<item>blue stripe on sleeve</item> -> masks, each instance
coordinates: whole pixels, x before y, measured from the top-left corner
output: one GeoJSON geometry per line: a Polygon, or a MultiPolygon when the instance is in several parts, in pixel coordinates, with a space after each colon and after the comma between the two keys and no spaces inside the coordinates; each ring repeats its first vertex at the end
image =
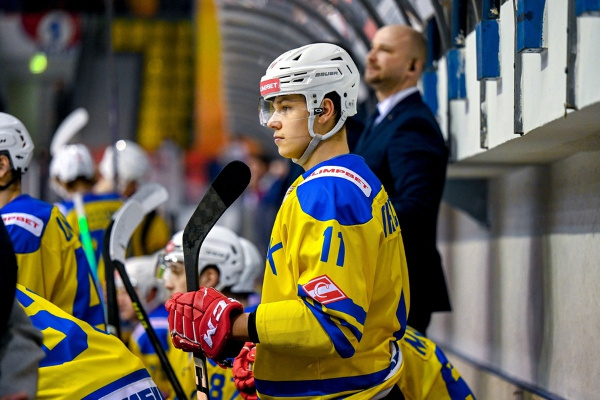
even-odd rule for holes
{"type": "Polygon", "coordinates": [[[470,389],[461,376],[458,380],[455,380],[452,374],[452,366],[441,349],[436,346],[435,354],[442,366],[441,371],[442,376],[447,388],[450,399],[455,400],[465,400],[469,396],[474,397],[470,389]]]}
{"type": "Polygon", "coordinates": [[[399,341],[404,335],[407,324],[407,317],[406,304],[404,295],[404,291],[402,291],[399,303],[396,311],[396,315],[398,320],[400,324],[400,329],[394,333],[394,337],[399,341]]]}
{"type": "MultiPolygon", "coordinates": [[[[365,311],[362,307],[357,305],[350,299],[341,300],[326,304],[327,308],[349,315],[356,319],[359,324],[364,325],[367,315],[365,311]]],[[[307,293],[302,286],[303,285],[298,285],[298,291],[297,293],[299,297],[304,298],[309,297],[307,293]]]]}
{"type": "Polygon", "coordinates": [[[342,358],[348,358],[353,356],[355,352],[355,349],[343,333],[327,314],[323,313],[320,309],[312,305],[305,299],[303,299],[305,304],[307,305],[317,319],[332,341],[336,351],[342,358]]]}

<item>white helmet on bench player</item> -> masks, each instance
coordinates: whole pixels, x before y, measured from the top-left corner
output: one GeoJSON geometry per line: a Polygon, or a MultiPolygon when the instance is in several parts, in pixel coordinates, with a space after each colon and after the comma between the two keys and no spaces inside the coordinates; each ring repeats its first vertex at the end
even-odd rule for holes
{"type": "Polygon", "coordinates": [[[242,246],[244,257],[244,268],[238,281],[238,283],[231,287],[231,293],[252,293],[256,291],[255,285],[258,278],[265,268],[265,260],[258,250],[258,248],[250,241],[242,237],[239,237],[242,246]]]}
{"type": "MultiPolygon", "coordinates": [[[[214,289],[221,290],[237,284],[244,268],[244,255],[240,239],[236,233],[226,227],[215,225],[210,231],[202,244],[199,252],[198,265],[198,273],[201,274],[206,267],[212,266],[216,267],[219,272],[219,282],[214,289]]],[[[166,269],[168,262],[173,262],[184,263],[183,242],[183,231],[178,231],[171,239],[167,245],[159,263],[159,268],[166,269]]],[[[164,271],[159,271],[158,276],[163,275],[164,271]]]]}
{"type": "Polygon", "coordinates": [[[50,165],[50,177],[58,179],[60,182],[67,183],[74,181],[78,178],[83,178],[91,180],[95,177],[95,165],[91,155],[87,147],[82,144],[73,144],[62,147],[53,158],[50,165]]]}
{"type": "Polygon", "coordinates": [[[270,64],[260,82],[260,97],[259,119],[261,123],[266,126],[274,111],[272,101],[278,96],[297,94],[304,95],[309,113],[308,122],[308,127],[310,135],[313,139],[300,159],[293,161],[302,165],[308,158],[320,141],[328,139],[340,130],[348,117],[356,114],[360,79],[358,69],[349,54],[339,46],[329,43],[315,43],[285,52],[270,64]],[[323,135],[316,134],[313,128],[315,117],[322,112],[321,107],[322,102],[326,95],[332,92],[338,93],[340,100],[340,114],[338,122],[330,131],[323,135]]]}
{"type": "MultiPolygon", "coordinates": [[[[155,277],[155,269],[157,261],[157,254],[154,255],[131,257],[125,260],[125,269],[133,287],[137,289],[139,300],[146,311],[150,312],[166,301],[166,290],[163,284],[155,277]],[[153,289],[157,289],[155,295],[148,303],[147,297],[153,289]]],[[[123,284],[118,274],[117,275],[116,283],[117,287],[122,287],[123,284]]]]}
{"type": "Polygon", "coordinates": [[[117,171],[120,191],[128,182],[134,182],[141,183],[150,169],[150,163],[146,152],[138,143],[128,140],[118,140],[114,146],[107,147],[99,165],[99,171],[105,179],[110,180],[114,184],[114,169],[113,150],[117,149],[117,171]]]}
{"type": "Polygon", "coordinates": [[[6,154],[10,160],[12,168],[22,174],[26,173],[33,156],[34,146],[33,142],[27,130],[24,125],[20,120],[9,114],[0,112],[0,154],[6,154]]]}

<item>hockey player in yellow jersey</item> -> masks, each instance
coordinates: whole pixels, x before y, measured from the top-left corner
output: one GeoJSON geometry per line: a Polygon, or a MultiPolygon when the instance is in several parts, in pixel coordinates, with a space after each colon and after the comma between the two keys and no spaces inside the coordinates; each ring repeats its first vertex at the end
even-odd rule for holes
{"type": "Polygon", "coordinates": [[[286,52],[271,63],[260,83],[261,104],[260,121],[272,130],[280,155],[293,160],[306,171],[291,185],[276,217],[267,254],[261,301],[255,312],[244,313],[241,305],[212,289],[201,287],[199,291],[173,296],[167,303],[170,328],[175,345],[187,351],[201,351],[209,358],[219,360],[241,341],[256,342],[256,357],[253,369],[259,399],[371,399],[398,398],[399,390],[397,385],[402,369],[402,355],[396,342],[404,335],[409,307],[408,275],[398,220],[382,184],[360,157],[349,154],[345,126],[346,118],[356,113],[359,79],[357,67],[345,50],[333,44],[316,43],[286,52]]]}
{"type": "Polygon", "coordinates": [[[133,355],[119,339],[112,335],[99,331],[88,324],[73,317],[21,285],[17,285],[16,298],[35,327],[43,332],[43,348],[46,354],[39,364],[37,399],[43,400],[66,399],[108,399],[120,400],[126,398],[163,399],[140,359],[133,355]]]}
{"type": "MultiPolygon", "coordinates": [[[[170,337],[168,330],[168,314],[164,306],[166,298],[166,291],[163,284],[156,279],[155,273],[157,254],[149,256],[132,257],[125,260],[125,269],[132,285],[138,296],[140,304],[144,309],[160,343],[164,351],[168,353],[170,337]]],[[[119,275],[116,274],[115,282],[117,291],[117,301],[122,328],[121,330],[122,338],[132,353],[140,358],[143,362],[155,383],[165,397],[171,389],[171,384],[167,375],[163,370],[160,359],[150,338],[143,324],[139,322],[136,311],[119,275]],[[127,339],[123,337],[123,325],[131,327],[127,339]]]]}
{"type": "Polygon", "coordinates": [[[97,267],[97,277],[103,288],[105,287],[105,269],[102,255],[104,234],[111,221],[112,215],[120,208],[123,203],[119,194],[115,192],[97,194],[92,192],[93,187],[97,180],[97,173],[95,164],[89,151],[85,145],[81,144],[64,145],[53,157],[50,166],[50,184],[53,189],[63,200],[56,204],[64,215],[76,235],[81,238],[82,244],[87,245],[82,236],[81,223],[85,223],[84,229],[88,229],[93,251],[94,262],[97,267]],[[78,212],[77,207],[78,195],[84,208],[78,212]]]}
{"type": "MultiPolygon", "coordinates": [[[[136,142],[129,140],[119,140],[114,145],[107,147],[98,166],[101,177],[94,190],[103,193],[116,191],[125,199],[129,198],[146,181],[150,168],[150,162],[146,151],[136,142]],[[117,172],[115,176],[115,162],[117,172]]],[[[129,257],[149,255],[162,250],[171,237],[171,230],[167,222],[159,212],[154,210],[148,214],[134,232],[131,238],[127,255],[129,257]]]]}
{"type": "MultiPolygon", "coordinates": [[[[200,285],[218,288],[229,295],[237,298],[245,304],[248,296],[254,292],[256,279],[264,267],[264,259],[260,255],[254,244],[225,227],[217,225],[211,230],[200,248],[198,265],[200,285]]],[[[164,281],[166,287],[171,294],[186,292],[186,277],[183,259],[182,232],[178,232],[173,237],[159,263],[157,273],[164,281]]],[[[207,373],[210,389],[209,395],[211,400],[241,399],[234,383],[231,368],[224,368],[220,366],[213,360],[207,360],[207,373]]],[[[188,385],[194,382],[194,365],[190,354],[174,349],[169,356],[173,363],[174,370],[187,371],[187,376],[183,377],[188,382],[181,382],[182,386],[188,385]]]]}
{"type": "Polygon", "coordinates": [[[474,395],[458,371],[450,362],[442,350],[431,340],[424,336],[416,330],[409,326],[406,331],[405,336],[398,342],[404,358],[404,370],[398,384],[406,400],[475,400],[474,395]]]}
{"type": "Polygon", "coordinates": [[[68,313],[101,329],[105,329],[104,313],[96,282],[78,237],[57,207],[21,193],[21,177],[27,170],[33,155],[34,145],[27,130],[21,121],[9,114],[0,113],[0,213],[11,238],[19,266],[17,282],[47,299],[68,313]]]}

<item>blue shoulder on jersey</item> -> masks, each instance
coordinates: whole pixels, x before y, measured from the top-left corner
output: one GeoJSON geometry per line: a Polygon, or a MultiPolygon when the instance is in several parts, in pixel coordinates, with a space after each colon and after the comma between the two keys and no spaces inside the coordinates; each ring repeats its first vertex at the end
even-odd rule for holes
{"type": "MultiPolygon", "coordinates": [[[[84,204],[90,202],[109,200],[116,200],[120,199],[119,193],[111,193],[100,194],[92,193],[87,193],[83,195],[82,200],[84,204]]],[[[67,213],[74,209],[74,202],[71,200],[64,200],[56,204],[63,214],[67,215],[67,213]]]]}
{"type": "MultiPolygon", "coordinates": [[[[169,344],[170,336],[168,324],[168,312],[163,304],[150,313],[148,316],[150,323],[154,329],[162,348],[166,351],[169,349],[169,344]]],[[[143,326],[140,323],[134,332],[133,337],[138,343],[141,354],[155,354],[156,352],[153,344],[143,326]],[[138,330],[142,330],[140,331],[138,337],[138,330]]]]}
{"type": "Polygon", "coordinates": [[[321,221],[336,220],[342,225],[354,225],[366,223],[372,218],[371,203],[383,187],[378,179],[369,169],[361,157],[354,155],[343,155],[329,160],[310,169],[303,174],[304,181],[297,187],[297,195],[299,203],[303,211],[312,217],[321,221]],[[329,193],[328,197],[322,194],[329,193]]]}
{"type": "Polygon", "coordinates": [[[53,205],[37,199],[35,199],[28,195],[20,195],[1,209],[0,212],[13,243],[15,253],[21,254],[32,253],[40,248],[42,238],[49,220],[52,211],[53,205]]]}

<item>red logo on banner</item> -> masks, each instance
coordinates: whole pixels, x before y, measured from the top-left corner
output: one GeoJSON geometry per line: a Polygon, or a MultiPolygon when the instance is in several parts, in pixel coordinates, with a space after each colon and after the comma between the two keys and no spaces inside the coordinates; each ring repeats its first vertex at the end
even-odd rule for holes
{"type": "Polygon", "coordinates": [[[326,304],[346,299],[347,297],[342,290],[338,288],[328,276],[324,275],[313,279],[304,285],[302,286],[305,292],[314,300],[322,304],[326,304]]]}
{"type": "Polygon", "coordinates": [[[280,91],[280,81],[277,77],[273,79],[267,80],[261,82],[260,85],[260,92],[261,96],[280,91]]]}

